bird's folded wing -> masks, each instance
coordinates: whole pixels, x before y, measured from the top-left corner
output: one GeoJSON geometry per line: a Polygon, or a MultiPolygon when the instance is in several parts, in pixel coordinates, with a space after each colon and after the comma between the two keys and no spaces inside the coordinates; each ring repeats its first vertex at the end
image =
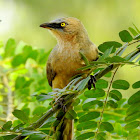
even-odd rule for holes
{"type": "Polygon", "coordinates": [[[51,65],[52,64],[48,62],[47,65],[47,78],[50,86],[52,86],[52,82],[54,79],[56,75],[56,73],[53,69],[51,65]]]}

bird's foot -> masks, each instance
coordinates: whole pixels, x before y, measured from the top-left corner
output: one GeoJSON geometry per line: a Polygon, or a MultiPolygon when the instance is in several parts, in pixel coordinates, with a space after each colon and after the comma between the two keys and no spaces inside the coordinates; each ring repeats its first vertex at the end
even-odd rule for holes
{"type": "Polygon", "coordinates": [[[67,109],[63,102],[64,102],[64,99],[62,98],[60,98],[57,102],[63,110],[65,113],[67,110],[67,109]]]}
{"type": "Polygon", "coordinates": [[[96,76],[90,75],[90,80],[88,82],[88,89],[90,90],[93,84],[94,89],[95,87],[96,89],[95,85],[96,81],[97,81],[95,77],[96,76]]]}

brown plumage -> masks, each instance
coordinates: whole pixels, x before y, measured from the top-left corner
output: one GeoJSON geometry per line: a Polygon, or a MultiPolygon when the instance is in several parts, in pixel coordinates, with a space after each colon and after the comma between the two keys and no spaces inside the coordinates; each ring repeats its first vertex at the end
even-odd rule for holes
{"type": "MultiPolygon", "coordinates": [[[[87,58],[90,61],[96,60],[98,56],[98,51],[96,47],[89,39],[87,32],[84,27],[82,23],[77,19],[72,17],[67,17],[69,18],[63,18],[55,20],[49,23],[45,23],[39,26],[49,29],[53,34],[56,38],[58,43],[54,49],[52,51],[49,57],[47,64],[47,75],[48,81],[50,85],[53,88],[63,88],[69,83],[71,78],[76,75],[84,72],[76,70],[77,69],[84,66],[84,61],[83,61],[79,52],[82,52],[87,58]]],[[[72,140],[72,121],[70,120],[64,119],[64,123],[62,132],[61,139],[66,140],[72,140]]]]}

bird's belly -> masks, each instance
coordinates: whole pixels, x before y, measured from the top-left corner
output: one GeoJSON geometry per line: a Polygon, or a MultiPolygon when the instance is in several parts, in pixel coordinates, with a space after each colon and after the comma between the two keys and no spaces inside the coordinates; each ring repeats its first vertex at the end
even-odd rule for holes
{"type": "Polygon", "coordinates": [[[81,67],[82,67],[82,65],[79,59],[79,62],[78,60],[74,60],[69,58],[70,59],[64,59],[66,60],[61,59],[57,60],[55,64],[54,68],[57,74],[61,73],[59,74],[70,75],[72,76],[78,74],[78,70],[77,69],[81,67]]]}
{"type": "Polygon", "coordinates": [[[58,60],[54,67],[56,72],[56,76],[54,80],[53,81],[53,88],[62,88],[66,86],[70,81],[72,77],[82,72],[77,70],[77,69],[83,66],[80,64],[80,61],[76,61],[70,60],[71,59],[65,61],[61,59],[62,60],[58,60]]]}

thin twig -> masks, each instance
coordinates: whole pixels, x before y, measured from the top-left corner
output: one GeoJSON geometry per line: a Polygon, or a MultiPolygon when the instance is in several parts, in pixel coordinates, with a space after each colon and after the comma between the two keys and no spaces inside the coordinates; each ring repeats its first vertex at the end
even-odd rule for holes
{"type": "Polygon", "coordinates": [[[140,42],[140,40],[137,40],[133,42],[128,44],[128,46],[129,46],[136,43],[140,42]]]}
{"type": "Polygon", "coordinates": [[[101,114],[98,126],[97,130],[95,134],[95,140],[96,140],[97,135],[99,131],[102,120],[105,109],[109,95],[110,90],[114,79],[116,73],[119,67],[117,67],[113,75],[108,89],[107,94],[105,99],[103,108],[101,114]]]}
{"type": "Polygon", "coordinates": [[[8,100],[7,105],[7,115],[6,120],[8,121],[13,119],[13,114],[12,116],[13,108],[13,99],[11,87],[10,88],[8,79],[6,75],[4,75],[3,78],[3,82],[5,86],[8,90],[7,95],[7,102],[8,100]]]}

